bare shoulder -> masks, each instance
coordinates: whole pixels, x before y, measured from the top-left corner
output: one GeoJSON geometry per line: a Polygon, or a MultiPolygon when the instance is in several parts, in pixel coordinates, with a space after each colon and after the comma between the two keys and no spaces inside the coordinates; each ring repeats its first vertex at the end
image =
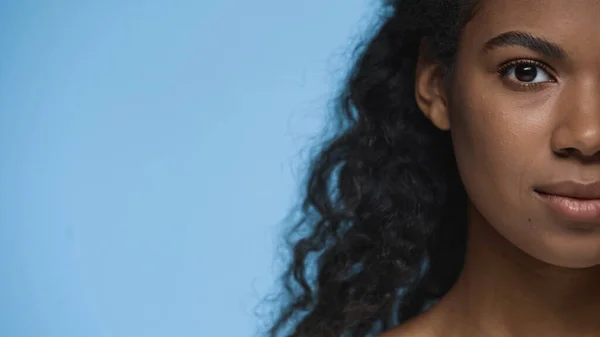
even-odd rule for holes
{"type": "Polygon", "coordinates": [[[426,312],[413,318],[394,328],[375,337],[437,337],[441,336],[440,331],[440,316],[431,312],[426,312]]]}

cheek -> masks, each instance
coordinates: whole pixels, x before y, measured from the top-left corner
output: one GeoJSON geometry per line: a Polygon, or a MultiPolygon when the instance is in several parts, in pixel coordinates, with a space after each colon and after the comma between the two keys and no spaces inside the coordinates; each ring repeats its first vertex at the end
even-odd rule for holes
{"type": "MultiPolygon", "coordinates": [[[[538,135],[527,129],[527,124],[505,100],[494,99],[494,95],[481,95],[460,98],[454,101],[462,103],[451,107],[451,131],[457,163],[465,188],[473,203],[482,214],[486,213],[491,217],[515,214],[519,207],[523,207],[523,197],[532,183],[527,177],[531,175],[531,168],[541,152],[534,150],[538,145],[538,135]]],[[[465,90],[462,92],[478,92],[465,90]]]]}

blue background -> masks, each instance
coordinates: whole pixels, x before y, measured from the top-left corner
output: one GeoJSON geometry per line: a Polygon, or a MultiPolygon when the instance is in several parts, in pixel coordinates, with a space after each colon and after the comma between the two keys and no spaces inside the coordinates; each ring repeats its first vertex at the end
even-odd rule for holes
{"type": "Polygon", "coordinates": [[[253,336],[264,321],[254,315],[259,300],[268,293],[281,269],[274,261],[282,220],[296,200],[311,139],[320,133],[330,100],[344,74],[353,44],[370,22],[372,0],[305,0],[299,1],[199,0],[58,0],[52,1],[0,0],[0,270],[0,337],[253,336]]]}

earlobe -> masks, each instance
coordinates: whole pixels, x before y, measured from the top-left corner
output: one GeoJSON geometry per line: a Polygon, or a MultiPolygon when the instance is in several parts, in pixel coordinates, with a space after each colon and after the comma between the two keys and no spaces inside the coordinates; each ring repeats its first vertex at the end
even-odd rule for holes
{"type": "Polygon", "coordinates": [[[450,130],[450,121],[443,76],[441,67],[438,63],[429,60],[424,42],[422,42],[420,47],[416,70],[415,83],[415,96],[417,104],[420,109],[429,120],[438,128],[442,130],[450,130]]]}

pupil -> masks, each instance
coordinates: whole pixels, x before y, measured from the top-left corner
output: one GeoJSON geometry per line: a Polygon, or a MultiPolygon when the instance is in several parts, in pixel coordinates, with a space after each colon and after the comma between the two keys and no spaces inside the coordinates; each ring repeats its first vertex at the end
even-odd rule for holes
{"type": "Polygon", "coordinates": [[[515,69],[515,77],[520,81],[525,82],[529,82],[534,80],[537,74],[537,70],[535,66],[527,65],[518,65],[515,69]]]}

